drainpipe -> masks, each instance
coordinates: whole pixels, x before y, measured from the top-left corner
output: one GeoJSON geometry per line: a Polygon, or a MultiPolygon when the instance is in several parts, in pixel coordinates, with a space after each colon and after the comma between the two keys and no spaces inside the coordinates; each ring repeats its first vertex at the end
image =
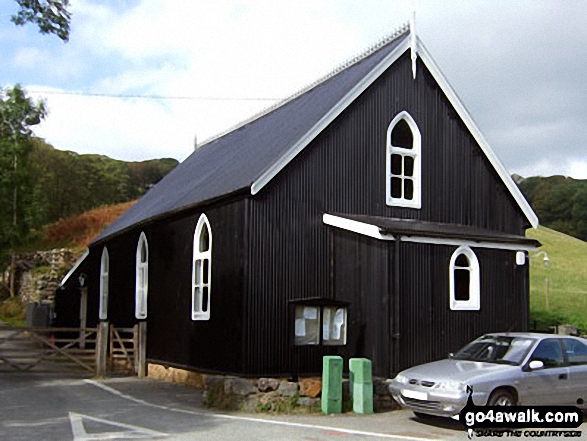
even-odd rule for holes
{"type": "Polygon", "coordinates": [[[399,325],[400,313],[399,309],[400,307],[400,256],[401,236],[394,236],[395,241],[393,265],[394,269],[393,274],[393,295],[394,299],[393,332],[392,336],[393,342],[393,353],[391,366],[394,377],[399,371],[399,356],[400,352],[399,348],[400,340],[400,329],[399,325]]]}

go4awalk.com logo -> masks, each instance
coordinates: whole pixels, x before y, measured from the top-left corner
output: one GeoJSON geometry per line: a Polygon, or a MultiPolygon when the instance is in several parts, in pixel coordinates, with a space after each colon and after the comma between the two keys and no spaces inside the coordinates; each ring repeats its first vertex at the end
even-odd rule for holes
{"type": "Polygon", "coordinates": [[[468,429],[469,439],[474,434],[479,437],[483,436],[502,437],[581,437],[581,431],[575,430],[583,423],[583,413],[579,408],[572,406],[476,406],[472,400],[472,389],[468,388],[469,397],[467,404],[461,411],[458,417],[459,422],[468,429]],[[549,430],[531,430],[533,429],[551,429],[549,430]]]}

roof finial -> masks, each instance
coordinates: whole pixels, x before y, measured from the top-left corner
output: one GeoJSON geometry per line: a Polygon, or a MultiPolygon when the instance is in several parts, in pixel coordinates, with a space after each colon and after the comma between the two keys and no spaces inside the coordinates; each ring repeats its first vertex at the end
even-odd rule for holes
{"type": "Polygon", "coordinates": [[[416,69],[417,51],[416,28],[415,19],[416,13],[413,9],[412,15],[410,19],[409,25],[410,31],[410,47],[411,53],[412,67],[413,79],[417,78],[416,77],[416,69]]]}

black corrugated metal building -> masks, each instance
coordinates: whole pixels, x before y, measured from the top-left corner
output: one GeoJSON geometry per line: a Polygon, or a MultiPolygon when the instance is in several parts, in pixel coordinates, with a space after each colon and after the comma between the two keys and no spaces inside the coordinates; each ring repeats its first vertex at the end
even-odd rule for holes
{"type": "MultiPolygon", "coordinates": [[[[202,145],[96,239],[81,267],[88,275],[90,321],[106,320],[123,327],[144,319],[148,323],[147,357],[150,362],[202,371],[256,376],[320,374],[323,354],[371,358],[375,375],[388,376],[411,365],[440,358],[485,331],[527,330],[529,298],[527,252],[539,244],[524,237],[525,229],[539,222],[422,43],[407,26],[363,54],[279,105],[202,145]]],[[[67,279],[73,290],[77,276],[67,279]]]]}

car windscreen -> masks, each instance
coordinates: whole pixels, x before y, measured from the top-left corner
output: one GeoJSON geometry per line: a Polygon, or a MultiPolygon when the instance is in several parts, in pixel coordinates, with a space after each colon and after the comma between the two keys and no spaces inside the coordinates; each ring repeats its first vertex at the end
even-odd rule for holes
{"type": "Polygon", "coordinates": [[[533,343],[534,339],[523,337],[486,335],[470,343],[455,354],[452,358],[460,360],[479,361],[485,362],[518,365],[522,363],[533,343]]]}

